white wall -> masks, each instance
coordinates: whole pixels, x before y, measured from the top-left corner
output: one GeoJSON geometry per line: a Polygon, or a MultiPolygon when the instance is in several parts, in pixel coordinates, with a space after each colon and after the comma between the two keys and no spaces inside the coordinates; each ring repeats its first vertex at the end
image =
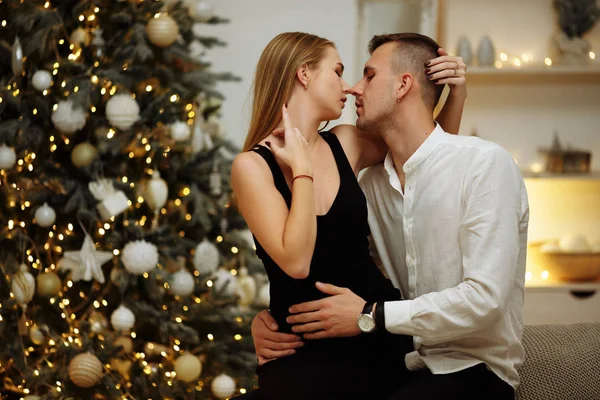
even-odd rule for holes
{"type": "MultiPolygon", "coordinates": [[[[303,31],[319,35],[335,42],[346,68],[344,75],[348,77],[356,76],[355,68],[356,50],[357,0],[213,0],[216,13],[221,16],[230,19],[231,23],[212,26],[207,26],[207,34],[214,35],[229,43],[228,47],[211,51],[210,56],[214,62],[215,70],[229,71],[241,77],[243,82],[220,84],[219,88],[227,99],[223,106],[223,126],[228,136],[241,146],[245,137],[250,118],[251,102],[250,91],[256,64],[263,49],[272,38],[281,32],[292,31],[303,31]]],[[[354,120],[354,112],[353,101],[349,101],[340,120],[351,124],[354,120]]]]}

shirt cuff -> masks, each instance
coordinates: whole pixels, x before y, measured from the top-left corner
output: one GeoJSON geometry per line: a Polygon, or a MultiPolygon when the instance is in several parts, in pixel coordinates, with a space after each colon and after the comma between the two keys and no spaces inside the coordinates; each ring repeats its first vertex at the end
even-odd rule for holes
{"type": "Polygon", "coordinates": [[[384,302],[385,318],[385,326],[387,331],[391,333],[398,334],[411,335],[413,331],[411,317],[411,312],[412,300],[404,300],[400,301],[384,302]]]}

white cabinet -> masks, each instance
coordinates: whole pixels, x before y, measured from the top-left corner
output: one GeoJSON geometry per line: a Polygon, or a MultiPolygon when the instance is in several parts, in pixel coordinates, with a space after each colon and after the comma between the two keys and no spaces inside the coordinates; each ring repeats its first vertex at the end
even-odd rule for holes
{"type": "Polygon", "coordinates": [[[525,288],[525,301],[523,313],[524,323],[528,325],[547,324],[562,324],[586,322],[600,322],[600,282],[592,282],[588,283],[558,283],[552,286],[531,286],[525,288]]]}

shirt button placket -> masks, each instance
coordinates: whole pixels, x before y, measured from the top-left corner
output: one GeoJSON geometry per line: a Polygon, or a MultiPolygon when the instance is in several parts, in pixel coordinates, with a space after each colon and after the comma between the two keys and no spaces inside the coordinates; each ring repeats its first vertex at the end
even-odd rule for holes
{"type": "Polygon", "coordinates": [[[406,260],[409,279],[409,298],[414,298],[416,291],[416,277],[417,273],[416,268],[416,263],[414,257],[414,248],[412,224],[413,219],[412,210],[412,204],[414,196],[413,186],[407,173],[406,179],[405,190],[404,224],[406,247],[406,260]]]}

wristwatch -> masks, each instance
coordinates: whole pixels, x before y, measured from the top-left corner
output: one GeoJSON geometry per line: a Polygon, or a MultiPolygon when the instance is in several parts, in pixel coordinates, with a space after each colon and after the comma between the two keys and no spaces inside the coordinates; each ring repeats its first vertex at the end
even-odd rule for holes
{"type": "Polygon", "coordinates": [[[372,312],[374,302],[367,302],[361,314],[359,315],[357,323],[360,330],[364,333],[369,333],[374,331],[376,327],[376,324],[374,316],[372,312]]]}

